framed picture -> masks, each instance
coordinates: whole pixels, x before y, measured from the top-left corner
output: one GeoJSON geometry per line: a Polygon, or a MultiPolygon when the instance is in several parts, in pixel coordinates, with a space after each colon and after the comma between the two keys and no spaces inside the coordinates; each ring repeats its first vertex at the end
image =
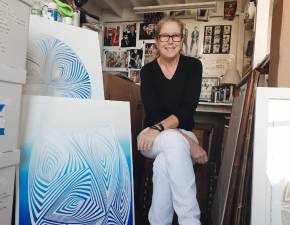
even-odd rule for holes
{"type": "Polygon", "coordinates": [[[211,98],[212,88],[219,85],[219,78],[217,77],[206,77],[202,78],[202,84],[200,98],[199,100],[202,101],[211,102],[211,98]]]}
{"type": "Polygon", "coordinates": [[[290,93],[289,89],[283,88],[278,89],[274,88],[258,87],[257,91],[255,111],[254,140],[253,173],[253,181],[251,213],[251,224],[284,225],[288,225],[290,216],[290,177],[289,173],[290,167],[289,141],[290,123],[289,117],[290,109],[290,93]]]}
{"type": "Polygon", "coordinates": [[[231,32],[231,25],[215,25],[213,26],[205,26],[204,33],[204,43],[203,54],[229,54],[230,52],[231,32]]]}
{"type": "Polygon", "coordinates": [[[199,21],[208,21],[209,11],[208,9],[197,9],[196,20],[199,21]]]}

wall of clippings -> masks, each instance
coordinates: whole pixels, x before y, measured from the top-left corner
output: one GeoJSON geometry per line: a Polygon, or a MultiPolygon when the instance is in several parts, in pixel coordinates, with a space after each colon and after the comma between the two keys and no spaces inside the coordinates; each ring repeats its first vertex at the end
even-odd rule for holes
{"type": "MultiPolygon", "coordinates": [[[[154,41],[155,24],[145,23],[142,21],[137,22],[115,23],[104,23],[103,56],[103,72],[119,73],[127,77],[136,82],[140,81],[139,75],[141,67],[155,59],[156,49],[154,41]]],[[[210,18],[208,22],[204,21],[198,21],[194,19],[181,19],[185,25],[183,47],[183,54],[193,57],[199,58],[203,63],[204,68],[203,77],[219,77],[223,75],[227,67],[228,60],[236,55],[237,49],[238,17],[231,21],[226,20],[222,17],[210,18]]]]}

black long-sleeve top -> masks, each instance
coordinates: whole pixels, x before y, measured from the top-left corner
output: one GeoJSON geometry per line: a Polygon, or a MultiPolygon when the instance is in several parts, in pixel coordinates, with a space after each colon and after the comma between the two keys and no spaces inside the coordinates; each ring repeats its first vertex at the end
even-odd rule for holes
{"type": "Polygon", "coordinates": [[[194,125],[194,113],[198,103],[201,89],[202,67],[201,62],[197,59],[181,55],[174,76],[170,80],[165,77],[156,59],[150,63],[146,64],[141,70],[140,77],[141,75],[141,94],[146,114],[144,124],[145,127],[151,126],[162,121],[173,114],[178,118],[179,122],[178,128],[181,128],[187,130],[191,130],[194,125]]]}

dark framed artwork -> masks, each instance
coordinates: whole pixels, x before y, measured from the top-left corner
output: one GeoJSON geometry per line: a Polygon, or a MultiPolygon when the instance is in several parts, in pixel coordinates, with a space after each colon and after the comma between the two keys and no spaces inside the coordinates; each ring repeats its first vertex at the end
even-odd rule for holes
{"type": "Polygon", "coordinates": [[[209,17],[209,10],[207,9],[197,9],[196,20],[199,21],[203,21],[207,22],[209,17]]]}
{"type": "Polygon", "coordinates": [[[229,54],[230,52],[231,34],[232,26],[230,25],[217,25],[213,26],[205,26],[204,35],[204,39],[203,54],[229,54]]]}
{"type": "Polygon", "coordinates": [[[224,4],[224,18],[229,20],[233,20],[235,16],[237,8],[237,1],[235,0],[231,1],[225,1],[224,4]]]}
{"type": "Polygon", "coordinates": [[[211,102],[211,100],[212,88],[219,85],[219,78],[217,77],[204,77],[202,78],[202,82],[200,98],[199,100],[202,101],[211,102]]]}

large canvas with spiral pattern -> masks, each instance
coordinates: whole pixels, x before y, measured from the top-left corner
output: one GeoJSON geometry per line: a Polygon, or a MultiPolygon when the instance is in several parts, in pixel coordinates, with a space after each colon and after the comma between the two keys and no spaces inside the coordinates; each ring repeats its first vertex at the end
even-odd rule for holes
{"type": "Polygon", "coordinates": [[[134,225],[133,179],[130,124],[130,111],[128,102],[89,100],[39,96],[24,96],[23,103],[21,125],[21,160],[19,172],[19,182],[17,186],[17,204],[16,225],[34,225],[38,224],[53,225],[59,224],[64,225],[105,225],[109,224],[128,225],[134,225]]]}
{"type": "Polygon", "coordinates": [[[27,54],[27,82],[24,88],[24,94],[65,97],[104,99],[100,51],[98,37],[98,33],[80,28],[52,21],[36,16],[30,16],[29,40],[27,54]]]}

